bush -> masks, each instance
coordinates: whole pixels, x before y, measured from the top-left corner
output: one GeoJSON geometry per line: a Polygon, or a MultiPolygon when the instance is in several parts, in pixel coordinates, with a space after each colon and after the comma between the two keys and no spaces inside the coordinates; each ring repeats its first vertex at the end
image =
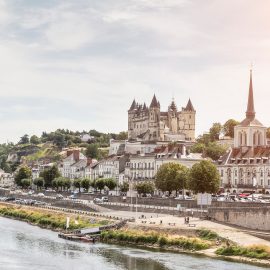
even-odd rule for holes
{"type": "Polygon", "coordinates": [[[101,240],[108,242],[116,240],[120,242],[123,242],[139,244],[145,244],[158,245],[159,247],[168,246],[175,246],[183,249],[194,250],[199,250],[206,249],[210,246],[208,243],[202,240],[196,238],[192,238],[180,237],[171,239],[167,235],[154,232],[144,232],[133,230],[119,230],[117,231],[111,230],[109,231],[105,231],[101,232],[101,240]]]}
{"type": "Polygon", "coordinates": [[[199,233],[199,237],[206,240],[214,240],[218,238],[219,237],[218,234],[212,231],[203,229],[204,230],[200,230],[199,233]]]}
{"type": "Polygon", "coordinates": [[[270,254],[266,247],[262,246],[243,247],[237,246],[230,246],[228,247],[222,247],[216,250],[216,254],[226,256],[240,256],[252,258],[263,259],[268,259],[270,258],[270,254]]]}

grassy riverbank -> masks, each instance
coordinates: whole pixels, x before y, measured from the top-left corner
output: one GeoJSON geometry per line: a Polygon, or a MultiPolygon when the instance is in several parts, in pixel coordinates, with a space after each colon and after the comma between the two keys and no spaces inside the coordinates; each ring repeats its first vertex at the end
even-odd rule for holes
{"type": "Polygon", "coordinates": [[[84,228],[95,227],[104,225],[108,224],[109,220],[101,220],[91,219],[91,223],[89,218],[83,217],[78,215],[70,214],[70,215],[63,213],[50,211],[42,209],[33,209],[29,207],[0,205],[0,216],[12,218],[19,220],[25,221],[38,226],[45,228],[56,230],[64,230],[66,225],[66,219],[68,215],[70,218],[69,226],[69,230],[72,230],[84,228]]]}
{"type": "Polygon", "coordinates": [[[149,247],[172,248],[177,248],[180,250],[191,250],[196,251],[200,250],[207,249],[212,245],[211,241],[204,240],[199,238],[170,235],[163,233],[152,231],[145,232],[145,231],[125,229],[115,230],[105,231],[101,233],[101,241],[108,243],[113,243],[117,242],[118,243],[138,245],[143,245],[149,247]]]}
{"type": "Polygon", "coordinates": [[[270,248],[266,246],[260,245],[255,245],[250,247],[232,246],[226,247],[222,247],[216,250],[216,254],[218,255],[227,256],[238,256],[250,258],[261,259],[270,259],[270,248]]]}

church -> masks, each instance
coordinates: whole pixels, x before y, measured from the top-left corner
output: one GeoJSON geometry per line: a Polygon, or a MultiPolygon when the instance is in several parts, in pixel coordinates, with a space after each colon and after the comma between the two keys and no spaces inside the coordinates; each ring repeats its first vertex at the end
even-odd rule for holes
{"type": "Polygon", "coordinates": [[[174,100],[170,104],[167,111],[163,112],[160,109],[160,103],[154,94],[151,103],[149,107],[145,104],[138,104],[134,99],[128,112],[128,140],[149,141],[195,141],[195,120],[196,112],[194,108],[190,99],[185,107],[180,110],[178,110],[174,100]]]}
{"type": "Polygon", "coordinates": [[[270,147],[267,143],[267,139],[266,134],[267,128],[258,120],[256,118],[253,93],[252,70],[250,72],[250,77],[247,108],[245,119],[238,125],[234,129],[234,146],[223,156],[218,161],[218,168],[221,178],[221,187],[223,187],[225,191],[236,192],[252,191],[269,193],[270,189],[270,147]]]}

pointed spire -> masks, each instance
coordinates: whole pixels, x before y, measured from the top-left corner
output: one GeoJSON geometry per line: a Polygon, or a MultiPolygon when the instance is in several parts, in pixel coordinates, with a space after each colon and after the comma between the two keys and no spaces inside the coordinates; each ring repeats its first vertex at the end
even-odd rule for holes
{"type": "Polygon", "coordinates": [[[148,109],[147,108],[145,103],[144,102],[143,109],[144,110],[148,109]]]}
{"type": "Polygon", "coordinates": [[[129,110],[129,111],[134,110],[136,106],[136,102],[135,99],[134,99],[129,110]]]}
{"type": "Polygon", "coordinates": [[[152,101],[150,105],[150,109],[152,107],[159,107],[158,104],[155,94],[154,95],[152,101]]]}
{"type": "Polygon", "coordinates": [[[173,98],[171,103],[169,107],[169,109],[171,109],[173,111],[177,111],[177,109],[176,105],[174,101],[174,98],[173,98]]]}
{"type": "Polygon", "coordinates": [[[249,89],[248,102],[247,106],[246,117],[250,119],[254,119],[255,117],[254,100],[253,95],[253,91],[252,74],[252,68],[250,71],[250,80],[249,89]]]}
{"type": "Polygon", "coordinates": [[[185,109],[185,111],[195,111],[195,110],[191,101],[189,97],[189,99],[187,105],[185,109]]]}

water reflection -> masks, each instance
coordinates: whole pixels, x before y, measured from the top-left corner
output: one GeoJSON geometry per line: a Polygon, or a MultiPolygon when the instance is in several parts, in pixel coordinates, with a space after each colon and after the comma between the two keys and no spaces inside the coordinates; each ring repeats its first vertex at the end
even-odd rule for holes
{"type": "Polygon", "coordinates": [[[0,247],[0,269],[7,270],[177,270],[198,269],[217,270],[215,269],[228,270],[252,270],[267,269],[254,266],[221,261],[203,257],[197,257],[180,254],[156,252],[112,245],[98,244],[93,245],[85,243],[77,243],[64,240],[57,237],[57,233],[45,230],[20,222],[8,219],[0,218],[0,230],[1,234],[0,247]]]}

